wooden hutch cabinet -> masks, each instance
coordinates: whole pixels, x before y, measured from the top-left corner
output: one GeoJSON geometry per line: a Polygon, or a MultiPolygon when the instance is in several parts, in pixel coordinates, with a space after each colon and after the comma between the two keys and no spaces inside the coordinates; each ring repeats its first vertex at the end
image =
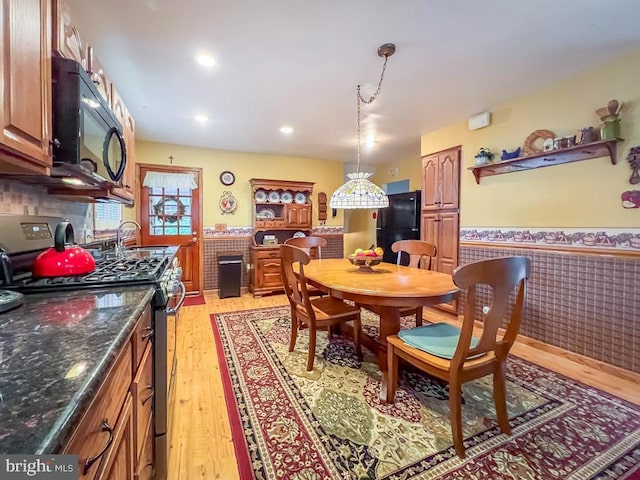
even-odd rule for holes
{"type": "Polygon", "coordinates": [[[249,289],[256,298],[266,294],[284,290],[281,278],[281,264],[279,244],[299,233],[310,236],[312,229],[312,204],[311,197],[314,183],[310,182],[286,181],[262,179],[251,179],[252,193],[252,220],[254,244],[251,248],[251,269],[249,289]]]}

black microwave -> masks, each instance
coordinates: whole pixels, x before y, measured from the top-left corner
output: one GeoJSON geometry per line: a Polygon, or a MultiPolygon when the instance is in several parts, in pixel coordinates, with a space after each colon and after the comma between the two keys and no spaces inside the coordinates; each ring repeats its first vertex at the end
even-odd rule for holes
{"type": "Polygon", "coordinates": [[[104,98],[99,92],[88,74],[77,61],[56,57],[52,58],[53,153],[53,166],[50,174],[55,177],[74,177],[89,185],[121,185],[127,159],[122,126],[104,98]]]}

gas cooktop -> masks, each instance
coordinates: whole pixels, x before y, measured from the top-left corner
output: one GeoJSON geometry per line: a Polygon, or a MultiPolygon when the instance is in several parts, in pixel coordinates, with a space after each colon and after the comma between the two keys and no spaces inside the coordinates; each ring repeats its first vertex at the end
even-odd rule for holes
{"type": "Polygon", "coordinates": [[[171,259],[170,255],[164,256],[147,256],[135,258],[106,258],[96,261],[96,269],[89,274],[78,276],[50,277],[36,277],[14,278],[12,284],[3,286],[2,288],[13,289],[26,293],[33,293],[110,286],[117,286],[139,284],[151,284],[158,281],[168,266],[171,259]]]}

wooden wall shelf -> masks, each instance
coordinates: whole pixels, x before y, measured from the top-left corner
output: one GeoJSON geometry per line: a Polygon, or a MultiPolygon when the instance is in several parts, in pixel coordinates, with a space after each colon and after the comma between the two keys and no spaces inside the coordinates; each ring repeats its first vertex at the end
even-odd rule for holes
{"type": "Polygon", "coordinates": [[[617,164],[617,144],[624,139],[613,139],[611,140],[603,140],[586,144],[527,156],[514,159],[470,167],[467,168],[473,172],[478,185],[482,177],[497,175],[513,172],[539,168],[590,159],[608,156],[613,165],[617,164]]]}

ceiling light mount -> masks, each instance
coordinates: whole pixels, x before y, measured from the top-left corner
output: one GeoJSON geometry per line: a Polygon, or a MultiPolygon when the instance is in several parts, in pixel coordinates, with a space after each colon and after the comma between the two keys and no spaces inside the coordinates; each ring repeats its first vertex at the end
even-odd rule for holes
{"type": "Polygon", "coordinates": [[[396,48],[395,44],[391,43],[385,43],[378,48],[378,54],[380,57],[387,58],[391,56],[395,53],[396,49],[396,48]]]}

